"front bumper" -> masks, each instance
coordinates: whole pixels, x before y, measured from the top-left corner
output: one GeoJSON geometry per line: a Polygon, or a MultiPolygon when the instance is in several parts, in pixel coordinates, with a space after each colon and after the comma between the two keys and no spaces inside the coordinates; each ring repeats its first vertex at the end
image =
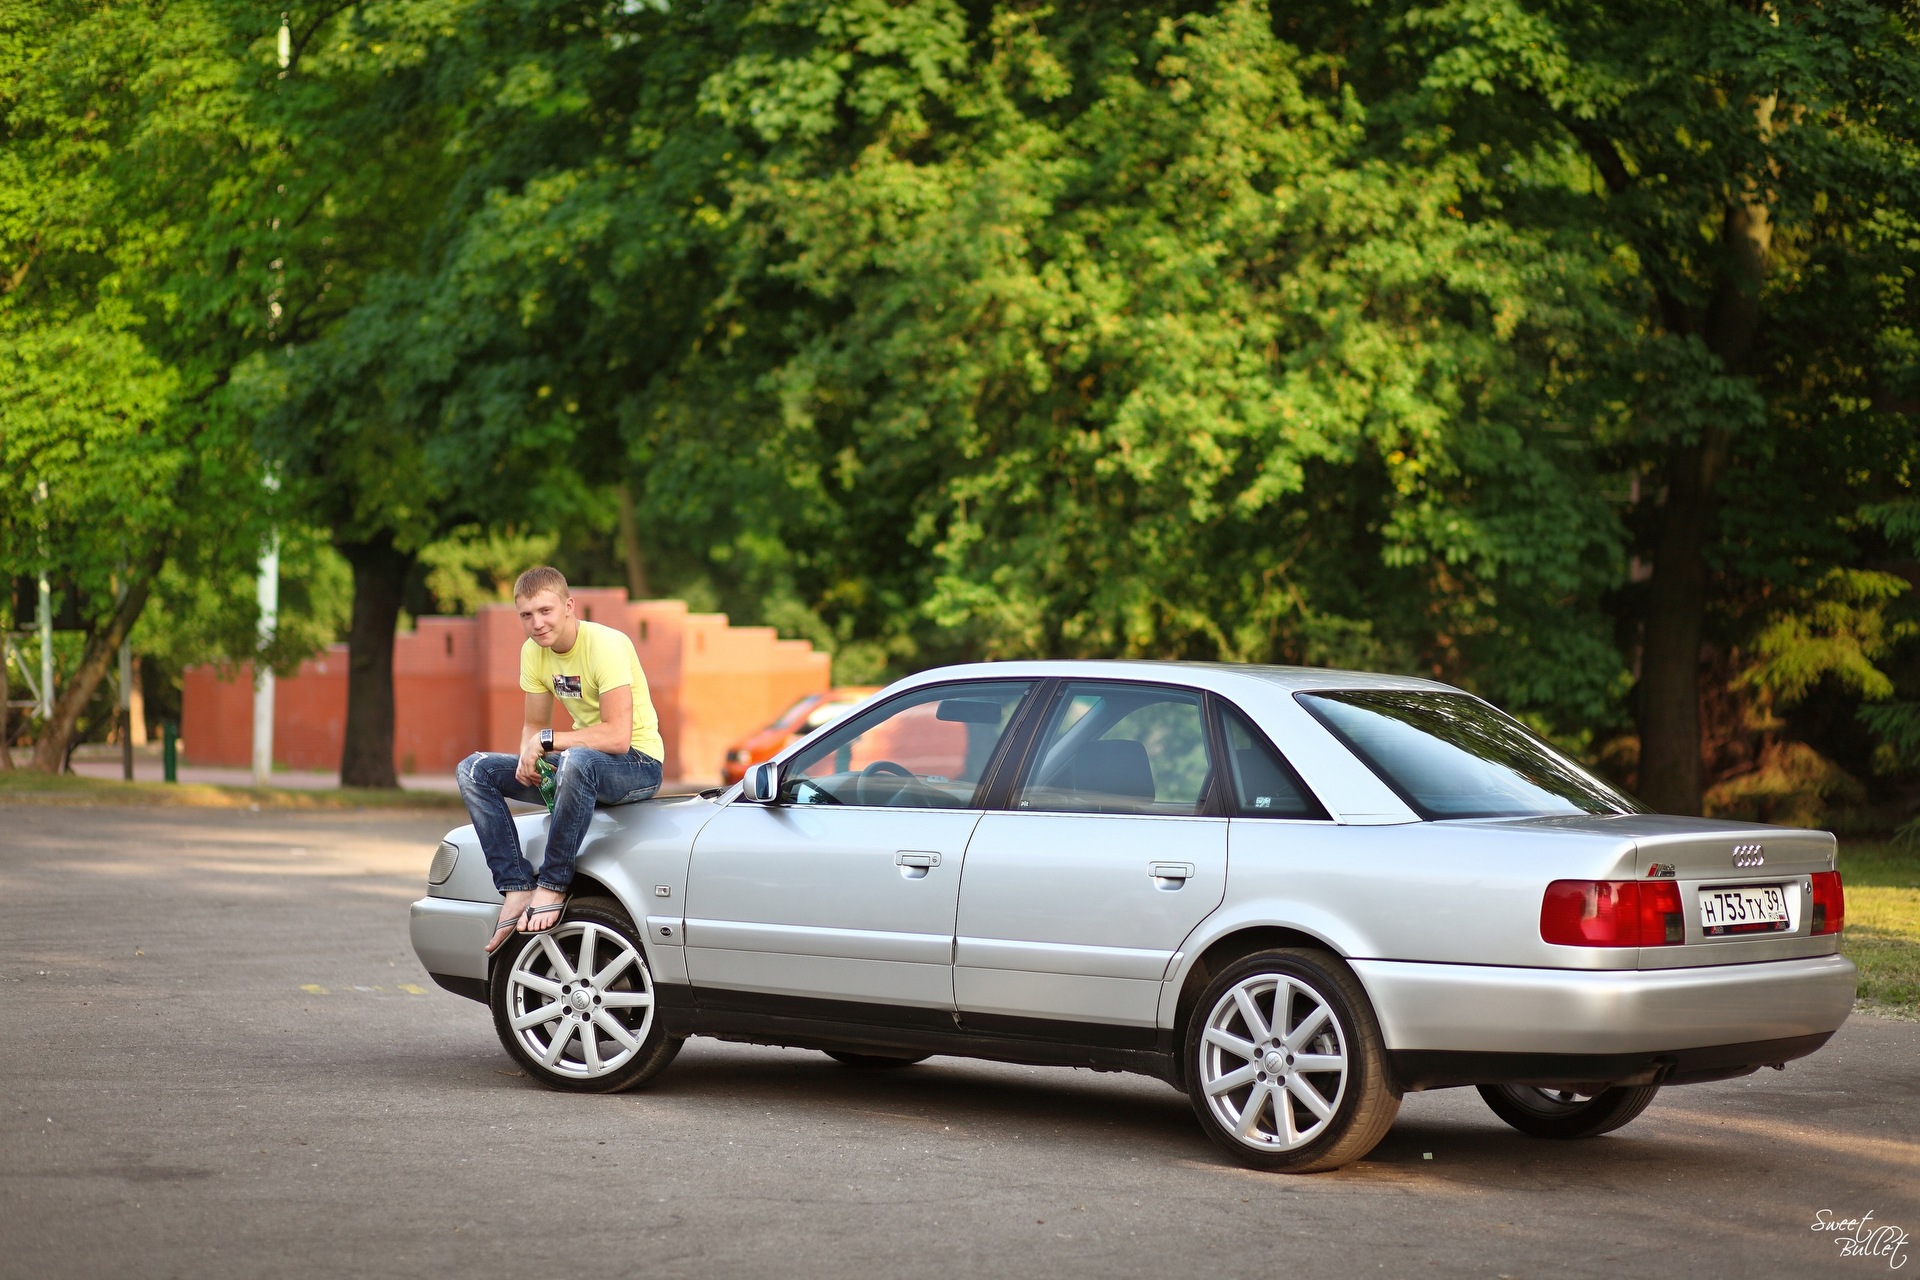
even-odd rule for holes
{"type": "Polygon", "coordinates": [[[1663,970],[1565,970],[1358,960],[1350,963],[1367,988],[1389,1050],[1537,1054],[1641,1054],[1831,1035],[1851,1012],[1857,977],[1853,963],[1836,954],[1802,959],[1663,970]]]}
{"type": "Polygon", "coordinates": [[[412,904],[410,915],[410,937],[414,950],[429,975],[443,988],[484,1002],[489,960],[484,949],[500,911],[498,904],[426,896],[412,904]]]}

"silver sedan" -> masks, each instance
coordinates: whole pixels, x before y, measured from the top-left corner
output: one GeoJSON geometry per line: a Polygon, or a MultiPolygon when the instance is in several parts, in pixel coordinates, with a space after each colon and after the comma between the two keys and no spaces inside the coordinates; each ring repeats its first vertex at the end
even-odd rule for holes
{"type": "MultiPolygon", "coordinates": [[[[938,1054],[1149,1073],[1188,1093],[1203,1130],[1228,1153],[1258,1169],[1328,1170],[1362,1158],[1388,1131],[1406,1091],[1473,1085],[1506,1123],[1537,1137],[1589,1137],[1627,1124],[1666,1086],[1730,1078],[1814,1053],[1848,1016],[1856,971],[1837,951],[1845,906],[1829,833],[1650,814],[1481,699],[1429,680],[1306,669],[1122,662],[1016,662],[940,668],[903,680],[724,791],[600,810],[583,845],[569,907],[558,927],[483,953],[499,903],[471,826],[441,844],[411,919],[415,951],[442,987],[489,1004],[503,1045],[533,1077],[556,1089],[607,1093],[651,1080],[690,1035],[819,1049],[855,1069],[896,1069],[938,1054]]],[[[547,818],[536,812],[516,820],[529,857],[539,860],[547,818]]]]}

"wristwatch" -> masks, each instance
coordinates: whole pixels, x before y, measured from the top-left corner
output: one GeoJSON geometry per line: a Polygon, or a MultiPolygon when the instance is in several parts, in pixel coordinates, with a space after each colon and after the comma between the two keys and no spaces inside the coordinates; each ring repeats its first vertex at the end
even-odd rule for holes
{"type": "Polygon", "coordinates": [[[554,730],[550,728],[545,728],[539,731],[538,740],[543,752],[552,752],[554,748],[554,730]]]}

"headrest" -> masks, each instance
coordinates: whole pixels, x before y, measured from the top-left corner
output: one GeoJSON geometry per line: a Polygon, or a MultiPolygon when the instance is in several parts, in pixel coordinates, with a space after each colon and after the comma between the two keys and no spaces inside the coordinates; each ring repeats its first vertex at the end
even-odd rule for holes
{"type": "Polygon", "coordinates": [[[1132,798],[1152,803],[1157,793],[1146,749],[1141,742],[1133,740],[1098,740],[1083,747],[1075,754],[1067,785],[1074,791],[1132,798]]]}

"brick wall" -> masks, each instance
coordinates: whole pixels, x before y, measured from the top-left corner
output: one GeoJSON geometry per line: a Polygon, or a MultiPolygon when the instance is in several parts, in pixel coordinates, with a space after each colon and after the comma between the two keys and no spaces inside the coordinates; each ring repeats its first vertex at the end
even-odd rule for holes
{"type": "MultiPolygon", "coordinates": [[[[767,722],[801,696],[829,687],[829,657],[802,641],[780,640],[771,628],[731,626],[724,614],[692,614],[682,600],[629,601],[623,589],[575,588],[574,596],[583,618],[622,629],[633,638],[661,722],[669,778],[685,781],[717,779],[726,746],[767,722]]],[[[484,607],[474,618],[425,617],[395,640],[395,766],[403,773],[445,773],[473,749],[514,750],[525,697],[519,687],[519,652],[524,636],[512,605],[484,607]]],[[[345,733],[347,647],[336,644],[276,684],[274,750],[275,763],[298,769],[337,769],[345,733]]],[[[183,681],[182,740],[191,763],[245,767],[251,762],[252,667],[189,667],[183,681]]]]}

